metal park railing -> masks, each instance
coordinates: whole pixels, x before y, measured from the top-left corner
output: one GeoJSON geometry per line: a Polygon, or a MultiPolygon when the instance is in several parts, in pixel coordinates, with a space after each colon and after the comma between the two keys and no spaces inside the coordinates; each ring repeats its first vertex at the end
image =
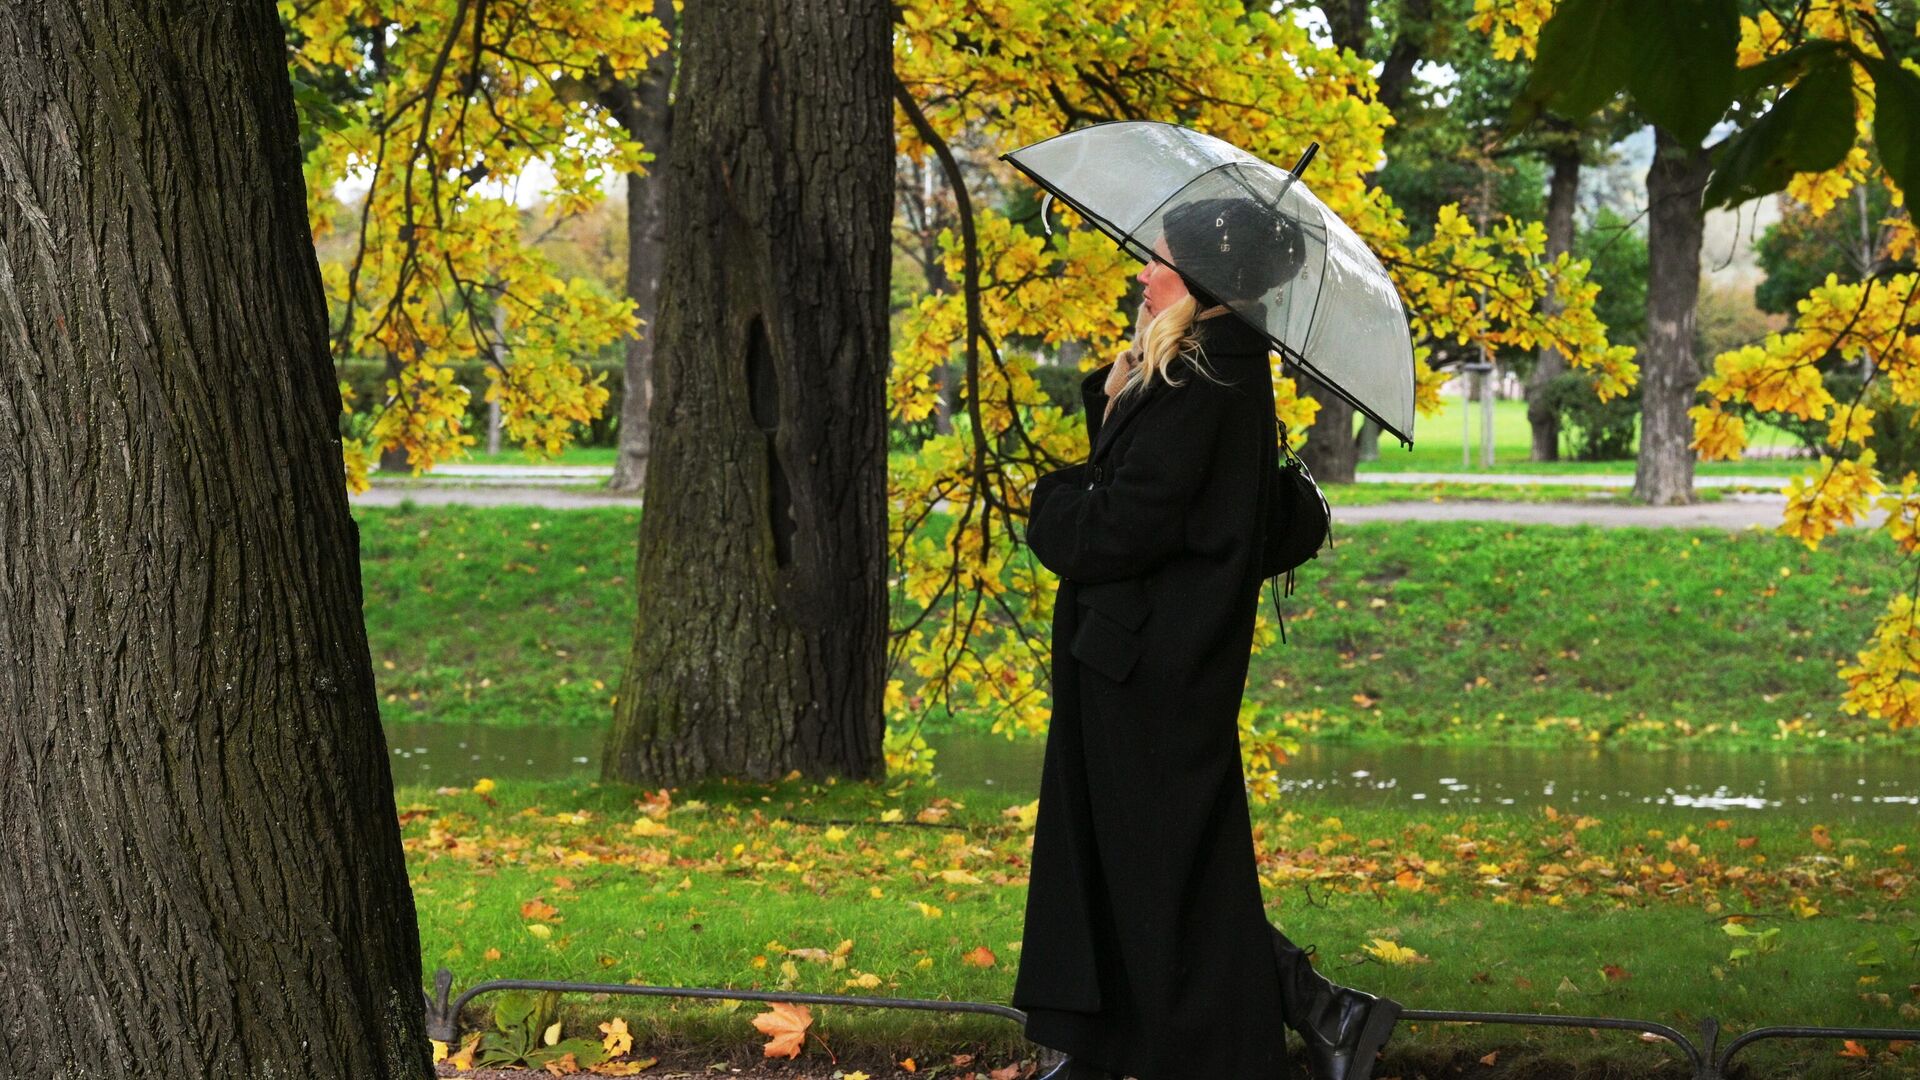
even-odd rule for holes
{"type": "MultiPolygon", "coordinates": [[[[978,1002],[790,992],[511,979],[491,980],[476,984],[452,997],[452,972],[442,967],[435,974],[435,996],[427,999],[428,1035],[451,1046],[459,1042],[459,1013],[478,996],[491,992],[516,990],[551,991],[567,994],[595,994],[741,1000],[902,1009],[993,1015],[1024,1026],[1025,1012],[1010,1006],[978,1002]]],[[[1404,1009],[1399,1021],[1496,1024],[1632,1031],[1668,1041],[1688,1059],[1692,1080],[1723,1080],[1736,1053],[1763,1040],[1787,1039],[1920,1040],[1920,1029],[1772,1026],[1749,1030],[1720,1047],[1721,1026],[1714,1017],[1701,1019],[1698,1043],[1671,1025],[1630,1018],[1404,1009]]],[[[1053,1080],[1066,1071],[1064,1058],[1038,1080],[1053,1080]]]]}

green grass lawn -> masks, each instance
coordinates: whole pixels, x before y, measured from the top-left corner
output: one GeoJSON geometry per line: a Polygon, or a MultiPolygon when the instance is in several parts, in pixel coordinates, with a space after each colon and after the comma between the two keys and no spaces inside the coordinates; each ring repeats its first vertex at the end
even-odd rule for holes
{"type": "MultiPolygon", "coordinates": [[[[1378,460],[1359,464],[1360,472],[1438,471],[1451,472],[1507,472],[1557,474],[1634,474],[1635,460],[1531,462],[1531,430],[1526,419],[1526,402],[1517,400],[1497,400],[1494,404],[1495,465],[1490,469],[1480,467],[1481,415],[1479,402],[1467,403],[1469,465],[1462,462],[1462,399],[1448,396],[1439,415],[1416,418],[1413,449],[1406,449],[1390,436],[1382,437],[1378,460]]],[[[1723,462],[1696,462],[1696,474],[1706,476],[1796,475],[1811,466],[1808,460],[1756,459],[1723,462]]],[[[1790,435],[1768,424],[1752,425],[1752,448],[1786,447],[1799,445],[1790,435]]]]}
{"type": "MultiPolygon", "coordinates": [[[[1296,594],[1281,601],[1289,637],[1254,657],[1247,695],[1309,737],[1333,740],[1800,748],[1842,743],[1817,733],[1912,747],[1876,723],[1841,713],[1835,664],[1859,650],[1900,572],[1891,544],[1881,535],[1840,535],[1817,552],[1765,533],[1406,522],[1337,527],[1335,547],[1299,571],[1296,594]]],[[[361,508],[356,511],[361,527],[367,622],[386,719],[517,725],[605,724],[630,640],[633,604],[632,568],[638,509],[361,508]]],[[[930,717],[927,731],[988,728],[990,716],[930,717]]]]}
{"type": "Polygon", "coordinates": [[[618,454],[618,447],[587,447],[570,445],[559,454],[551,457],[531,455],[518,447],[511,446],[491,455],[483,450],[472,450],[468,458],[456,463],[510,466],[522,465],[594,466],[609,467],[615,464],[618,454]]]}
{"type": "MultiPolygon", "coordinates": [[[[1917,874],[1912,830],[1884,823],[1797,823],[1762,813],[1718,819],[1655,811],[1592,818],[1556,813],[1339,811],[1297,801],[1253,809],[1258,867],[1270,918],[1298,942],[1317,946],[1319,964],[1337,981],[1391,994],[1410,1007],[1622,1016],[1666,1022],[1691,1035],[1709,1014],[1735,1032],[1771,1023],[1913,1027],[1920,1019],[1909,984],[1920,982],[1920,918],[1905,898],[1917,874]],[[1739,915],[1751,936],[1732,938],[1722,928],[1739,915]]],[[[639,789],[593,784],[501,783],[486,796],[462,789],[403,788],[398,792],[427,968],[449,967],[463,986],[488,977],[542,978],[1006,1002],[1018,964],[1032,832],[1005,795],[790,780],[773,784],[714,782],[673,791],[670,806],[647,806],[639,789]]],[[[1475,1070],[1486,1076],[1557,1075],[1574,1065],[1642,1076],[1673,1053],[1630,1036],[1451,1025],[1402,1026],[1380,1076],[1498,1050],[1506,1070],[1475,1070]]],[[[838,1053],[931,1061],[963,1043],[1028,1051],[1015,1024],[979,1018],[814,1006],[815,1028],[838,1053]]],[[[748,1019],[765,1008],[640,1001],[582,1002],[569,1023],[576,1032],[618,1012],[646,1040],[758,1044],[748,1019]]],[[[1764,1076],[1904,1075],[1840,1057],[1829,1042],[1757,1047],[1745,1060],[1764,1076]]]]}

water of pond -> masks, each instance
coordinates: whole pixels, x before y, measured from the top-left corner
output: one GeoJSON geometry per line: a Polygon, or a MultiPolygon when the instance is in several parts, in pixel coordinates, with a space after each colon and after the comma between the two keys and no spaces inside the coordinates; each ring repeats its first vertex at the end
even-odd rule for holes
{"type": "MultiPolygon", "coordinates": [[[[1363,747],[1309,744],[1279,775],[1283,791],[1311,794],[1315,801],[1354,806],[1556,807],[1593,813],[1609,808],[1666,806],[1719,814],[1756,810],[1824,818],[1854,816],[1920,821],[1920,758],[1894,755],[1779,755],[1603,750],[1546,750],[1430,747],[1363,747]]],[[[593,729],[540,729],[408,723],[389,726],[388,736],[396,782],[467,785],[480,777],[531,779],[589,778],[597,775],[601,733],[593,729]]],[[[1037,794],[1043,744],[1038,738],[1009,742],[1001,736],[970,734],[931,736],[941,782],[956,788],[991,788],[1029,799],[1037,794]]]]}

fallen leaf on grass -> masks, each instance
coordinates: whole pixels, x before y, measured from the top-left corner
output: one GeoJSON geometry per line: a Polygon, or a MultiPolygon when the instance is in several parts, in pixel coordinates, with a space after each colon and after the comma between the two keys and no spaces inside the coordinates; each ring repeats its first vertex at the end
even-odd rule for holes
{"type": "Polygon", "coordinates": [[[1480,1063],[1487,1066],[1492,1066],[1496,1064],[1499,1051],[1495,1050],[1479,1058],[1480,1063]]]}
{"type": "Polygon", "coordinates": [[[551,921],[558,913],[558,909],[547,903],[540,897],[536,897],[521,904],[520,911],[523,919],[542,921],[551,921]]]}
{"type": "Polygon", "coordinates": [[[1392,965],[1403,966],[1408,964],[1429,962],[1431,958],[1421,955],[1416,951],[1384,938],[1374,938],[1370,945],[1363,947],[1364,952],[1392,965]]]}
{"type": "Polygon", "coordinates": [[[753,1017],[752,1024],[771,1039],[763,1048],[764,1057],[785,1056],[791,1058],[798,1057],[804,1044],[805,1034],[812,1021],[810,1012],[805,1005],[794,1005],[784,1002],[772,1002],[769,1011],[753,1017]]]}
{"type": "Polygon", "coordinates": [[[1609,964],[1602,967],[1601,971],[1608,981],[1621,981],[1631,978],[1631,974],[1625,969],[1616,965],[1609,964]]]}
{"type": "Polygon", "coordinates": [[[595,1067],[597,1074],[608,1076],[634,1076],[658,1063],[658,1057],[647,1057],[649,1058],[621,1062],[603,1063],[595,1067]]]}
{"type": "Polygon", "coordinates": [[[602,1045],[609,1057],[618,1057],[627,1053],[632,1048],[632,1037],[624,1018],[617,1017],[598,1026],[603,1033],[602,1045]]]}
{"type": "Polygon", "coordinates": [[[1870,1056],[1865,1047],[1857,1041],[1849,1039],[1845,1041],[1842,1049],[1837,1052],[1837,1056],[1849,1058],[1866,1058],[1870,1056]]]}
{"type": "Polygon", "coordinates": [[[995,954],[986,946],[982,945],[975,948],[962,956],[962,961],[968,964],[985,968],[994,966],[997,961],[995,954]]]}
{"type": "Polygon", "coordinates": [[[482,1032],[472,1032],[462,1042],[461,1049],[448,1057],[447,1062],[453,1069],[465,1071],[474,1068],[473,1059],[482,1037],[482,1032]]]}

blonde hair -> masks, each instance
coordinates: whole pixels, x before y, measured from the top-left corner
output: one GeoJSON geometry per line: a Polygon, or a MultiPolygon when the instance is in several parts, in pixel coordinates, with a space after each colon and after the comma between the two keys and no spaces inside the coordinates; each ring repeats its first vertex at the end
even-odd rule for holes
{"type": "Polygon", "coordinates": [[[1209,377],[1213,377],[1204,366],[1199,323],[1195,316],[1199,310],[1199,303],[1190,292],[1175,302],[1148,323],[1144,332],[1137,333],[1131,348],[1135,361],[1126,381],[1114,395],[1115,403],[1138,387],[1143,387],[1157,374],[1171,386],[1184,385],[1168,371],[1175,355],[1185,358],[1189,364],[1209,377]]]}

